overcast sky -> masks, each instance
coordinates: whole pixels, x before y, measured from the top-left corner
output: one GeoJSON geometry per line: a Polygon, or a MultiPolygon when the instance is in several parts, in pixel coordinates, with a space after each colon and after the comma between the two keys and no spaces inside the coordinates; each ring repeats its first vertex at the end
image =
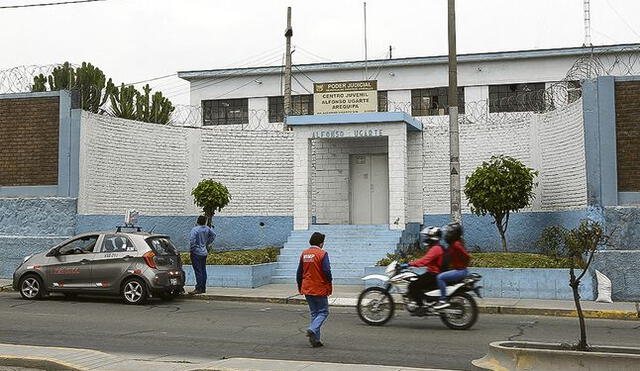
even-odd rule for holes
{"type": "MultiPolygon", "coordinates": [[[[103,2],[0,10],[0,70],[20,65],[42,65],[69,61],[73,63],[92,62],[118,83],[139,81],[186,70],[280,64],[284,47],[283,33],[286,23],[286,6],[292,6],[295,51],[292,62],[302,63],[364,59],[363,34],[363,2],[348,0],[232,0],[108,0],[103,2]]],[[[581,46],[583,42],[583,0],[457,0],[458,53],[466,53],[581,46]]],[[[444,55],[447,51],[446,0],[367,0],[368,47],[370,59],[388,57],[389,44],[393,46],[393,57],[444,55]]],[[[592,43],[596,45],[640,42],[640,0],[591,0],[592,43]]],[[[174,77],[154,81],[152,85],[164,91],[176,103],[187,103],[189,85],[174,77]]],[[[0,6],[52,2],[61,0],[0,0],[0,6]]]]}

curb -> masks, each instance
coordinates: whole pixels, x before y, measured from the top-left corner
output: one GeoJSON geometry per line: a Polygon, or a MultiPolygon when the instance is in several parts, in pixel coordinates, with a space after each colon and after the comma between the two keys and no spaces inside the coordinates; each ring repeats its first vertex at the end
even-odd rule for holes
{"type": "Polygon", "coordinates": [[[0,355],[0,366],[31,368],[47,370],[76,371],[84,370],[83,368],[52,358],[28,357],[24,357],[0,355]]]}
{"type": "MultiPolygon", "coordinates": [[[[560,317],[577,317],[577,310],[571,309],[532,308],[488,305],[486,306],[478,305],[479,313],[490,314],[529,315],[560,317]]],[[[252,297],[225,295],[208,295],[207,294],[194,296],[185,295],[180,297],[189,300],[239,301],[243,302],[264,303],[283,304],[304,305],[308,304],[305,299],[291,297],[287,298],[252,297]]],[[[583,309],[584,318],[595,319],[628,320],[640,320],[640,312],[636,311],[612,310],[587,310],[583,309]]],[[[330,304],[330,306],[337,307],[355,307],[354,305],[338,304],[330,304]]],[[[402,310],[404,306],[400,303],[396,303],[396,309],[402,310]]]]}
{"type": "MultiPolygon", "coordinates": [[[[487,306],[478,305],[480,313],[489,314],[530,315],[558,317],[569,317],[573,318],[577,317],[577,311],[572,309],[534,308],[485,305],[487,306]]],[[[222,295],[212,295],[203,294],[199,295],[181,295],[180,299],[194,300],[232,301],[239,302],[264,303],[299,305],[307,305],[306,299],[300,298],[296,298],[295,296],[283,298],[252,296],[222,295]]],[[[640,320],[640,310],[636,311],[614,310],[595,310],[583,309],[584,318],[593,319],[626,320],[640,320]]],[[[13,291],[12,286],[1,286],[0,292],[6,292],[13,291]]],[[[354,305],[346,304],[329,304],[333,307],[355,307],[354,305]]],[[[396,303],[396,309],[402,310],[404,306],[400,303],[396,303]]]]}

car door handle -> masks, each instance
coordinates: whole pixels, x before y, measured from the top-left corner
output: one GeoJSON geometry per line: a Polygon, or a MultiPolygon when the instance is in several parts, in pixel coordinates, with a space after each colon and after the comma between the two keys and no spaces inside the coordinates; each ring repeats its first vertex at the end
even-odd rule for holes
{"type": "Polygon", "coordinates": [[[80,262],[80,263],[85,264],[86,264],[90,262],[90,260],[86,259],[82,259],[80,262]]]}

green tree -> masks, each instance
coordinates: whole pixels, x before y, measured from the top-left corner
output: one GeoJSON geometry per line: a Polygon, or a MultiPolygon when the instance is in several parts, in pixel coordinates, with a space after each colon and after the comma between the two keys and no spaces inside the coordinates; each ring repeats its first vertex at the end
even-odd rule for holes
{"type": "Polygon", "coordinates": [[[52,73],[47,76],[41,74],[34,77],[34,82],[32,87],[32,91],[37,92],[47,91],[47,87],[52,91],[69,89],[79,91],[81,98],[81,106],[83,110],[98,113],[100,109],[105,103],[108,98],[105,88],[112,80],[107,81],[103,72],[98,68],[87,62],[83,62],[81,66],[74,68],[69,62],[65,62],[64,64],[53,69],[52,73]]]}
{"type": "Polygon", "coordinates": [[[491,157],[490,161],[485,162],[467,177],[464,191],[474,214],[483,216],[488,214],[492,216],[501,238],[503,252],[508,252],[506,237],[505,235],[508,227],[510,213],[515,212],[530,205],[531,201],[535,198],[534,190],[534,178],[538,175],[537,171],[527,167],[521,162],[509,156],[500,155],[491,157]]]}
{"type": "Polygon", "coordinates": [[[207,218],[207,225],[211,226],[212,219],[216,212],[221,210],[231,201],[231,196],[227,188],[222,184],[211,179],[204,179],[193,189],[191,193],[194,198],[194,201],[197,206],[202,208],[204,213],[207,218]]]}
{"type": "Polygon", "coordinates": [[[579,287],[582,279],[587,272],[593,260],[594,254],[600,246],[608,245],[609,236],[605,234],[601,225],[597,222],[589,220],[583,219],[578,227],[568,230],[563,227],[555,226],[546,228],[538,241],[538,245],[546,252],[551,254],[555,259],[568,259],[570,263],[569,274],[570,279],[569,284],[572,290],[574,301],[579,319],[580,333],[580,337],[578,343],[574,346],[575,350],[586,351],[588,348],[585,320],[580,301],[579,287]],[[583,269],[580,274],[576,276],[576,269],[583,269]]]}

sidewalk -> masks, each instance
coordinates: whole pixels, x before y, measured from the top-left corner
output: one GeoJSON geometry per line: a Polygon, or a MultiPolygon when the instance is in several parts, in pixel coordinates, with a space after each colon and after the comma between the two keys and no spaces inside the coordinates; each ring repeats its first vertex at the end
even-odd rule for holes
{"type": "Polygon", "coordinates": [[[437,371],[430,369],[372,365],[331,363],[304,361],[292,361],[242,358],[232,358],[221,360],[185,360],[169,359],[158,360],[152,356],[128,355],[115,355],[93,350],[83,349],[52,347],[28,346],[8,344],[0,344],[0,367],[6,366],[56,370],[108,370],[131,371],[148,370],[163,371],[212,370],[224,370],[228,371],[237,370],[294,371],[302,370],[309,371],[331,370],[340,371],[374,370],[391,371],[437,371]]]}
{"type": "MultiPolygon", "coordinates": [[[[252,289],[236,288],[208,287],[206,294],[193,296],[183,295],[185,299],[202,300],[262,302],[285,304],[307,304],[303,296],[298,294],[295,285],[285,284],[272,284],[252,289]]],[[[494,298],[482,298],[477,300],[481,313],[573,317],[577,316],[573,300],[525,299],[494,298]]],[[[598,303],[590,301],[582,301],[582,308],[586,318],[614,319],[625,320],[640,320],[640,303],[629,302],[605,303],[598,303]]],[[[333,294],[330,298],[330,305],[341,307],[356,307],[357,297],[364,287],[349,285],[335,285],[333,294]]],[[[0,291],[12,289],[10,280],[0,280],[0,291]]],[[[193,287],[184,287],[187,292],[193,289],[193,287]]]]}

